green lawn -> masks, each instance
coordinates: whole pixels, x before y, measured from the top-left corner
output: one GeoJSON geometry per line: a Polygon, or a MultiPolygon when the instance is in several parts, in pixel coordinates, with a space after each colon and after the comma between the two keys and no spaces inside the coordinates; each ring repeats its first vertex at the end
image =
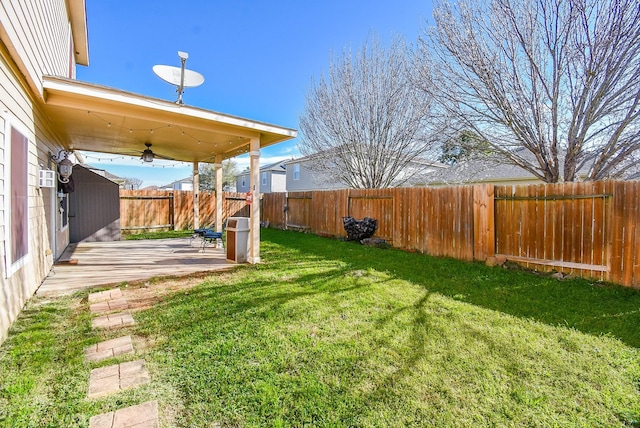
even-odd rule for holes
{"type": "Polygon", "coordinates": [[[122,238],[125,240],[139,240],[154,239],[177,238],[189,237],[193,236],[193,230],[188,230],[176,231],[170,230],[172,231],[163,231],[147,232],[131,233],[123,234],[122,238]]]}
{"type": "Polygon", "coordinates": [[[529,273],[385,249],[369,248],[352,243],[269,229],[263,230],[262,265],[240,267],[234,272],[210,276],[176,289],[176,283],[154,281],[147,287],[122,287],[132,300],[154,305],[133,312],[138,325],[123,331],[133,336],[137,354],[127,359],[144,358],[151,375],[151,384],[94,401],[86,398],[89,371],[94,367],[116,363],[116,359],[92,365],[83,362],[84,346],[124,334],[91,332],[85,293],[52,301],[32,298],[0,350],[0,425],[14,427],[49,426],[87,426],[89,416],[157,398],[165,426],[359,426],[462,426],[541,426],[640,426],[640,291],[579,280],[559,281],[529,273]]]}

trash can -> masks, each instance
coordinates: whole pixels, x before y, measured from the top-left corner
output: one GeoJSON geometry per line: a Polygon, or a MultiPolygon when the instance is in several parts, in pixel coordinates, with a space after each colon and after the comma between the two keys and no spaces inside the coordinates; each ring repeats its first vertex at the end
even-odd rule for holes
{"type": "Polygon", "coordinates": [[[249,218],[245,217],[230,217],[227,222],[226,234],[227,243],[226,248],[227,250],[226,259],[239,263],[246,263],[248,259],[249,243],[249,218]]]}

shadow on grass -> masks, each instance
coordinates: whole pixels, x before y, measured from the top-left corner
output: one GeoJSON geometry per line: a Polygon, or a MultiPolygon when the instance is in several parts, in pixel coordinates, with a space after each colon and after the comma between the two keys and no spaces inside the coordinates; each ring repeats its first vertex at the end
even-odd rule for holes
{"type": "MultiPolygon", "coordinates": [[[[295,425],[332,426],[357,426],[379,417],[391,419],[380,422],[408,426],[428,425],[435,406],[448,406],[448,390],[437,383],[427,387],[435,402],[425,407],[411,405],[411,377],[443,359],[463,360],[452,353],[429,354],[448,334],[437,311],[448,303],[442,296],[519,317],[564,326],[595,335],[610,334],[632,346],[640,346],[634,330],[639,321],[640,293],[618,286],[598,286],[584,280],[558,281],[528,273],[392,250],[383,250],[297,233],[265,230],[263,234],[263,265],[244,267],[230,275],[222,275],[203,286],[176,293],[148,310],[136,313],[136,334],[162,337],[162,352],[144,357],[165,369],[161,381],[176,386],[186,408],[180,412],[180,425],[197,426],[212,415],[230,425],[264,425],[268,421],[295,421],[295,425]],[[422,288],[410,287],[411,298],[394,300],[398,294],[375,300],[388,282],[400,294],[396,280],[404,280],[422,288]]],[[[480,344],[505,355],[502,361],[520,361],[520,357],[481,330],[463,329],[456,342],[480,344]]],[[[468,366],[442,363],[450,378],[458,379],[468,366]]],[[[440,416],[447,426],[452,415],[440,416]]],[[[469,382],[477,381],[469,372],[469,382]]],[[[520,409],[518,402],[509,408],[520,409]]]]}
{"type": "Polygon", "coordinates": [[[586,333],[598,335],[610,335],[634,347],[640,347],[640,337],[637,333],[637,327],[640,323],[640,291],[620,286],[579,279],[559,281],[533,272],[509,270],[497,267],[488,267],[483,264],[434,257],[392,249],[381,249],[362,246],[356,243],[323,238],[311,235],[271,230],[263,232],[263,240],[294,250],[303,256],[346,262],[350,270],[370,268],[386,272],[393,277],[422,286],[431,293],[439,293],[454,299],[519,317],[531,319],[551,325],[561,325],[586,333]]]}
{"type": "Polygon", "coordinates": [[[344,277],[350,270],[346,268],[337,268],[319,273],[297,275],[291,278],[291,282],[304,285],[302,287],[282,288],[282,281],[267,279],[244,281],[238,284],[227,284],[223,287],[199,287],[191,290],[182,297],[168,299],[162,303],[154,305],[155,309],[168,309],[168,311],[151,311],[146,316],[145,321],[148,325],[157,324],[156,328],[160,329],[163,324],[169,325],[175,322],[175,317],[180,317],[180,330],[188,337],[201,326],[206,325],[212,317],[216,318],[219,330],[233,330],[238,328],[237,320],[247,319],[249,314],[253,317],[269,319],[277,313],[287,316],[281,313],[282,307],[291,301],[300,301],[305,298],[316,296],[324,296],[355,291],[366,286],[365,284],[350,284],[338,288],[334,284],[326,285],[330,280],[344,277]],[[190,310],[187,315],[179,313],[195,307],[204,302],[216,302],[204,310],[190,310]],[[156,318],[157,314],[165,314],[173,319],[156,318]]]}

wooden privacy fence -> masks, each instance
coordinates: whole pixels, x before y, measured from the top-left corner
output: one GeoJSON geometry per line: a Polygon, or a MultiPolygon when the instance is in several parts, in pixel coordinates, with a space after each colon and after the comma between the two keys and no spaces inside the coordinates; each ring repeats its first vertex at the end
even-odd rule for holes
{"type": "Polygon", "coordinates": [[[497,256],[543,271],[557,270],[564,273],[614,282],[629,286],[640,287],[640,181],[620,182],[599,182],[546,184],[525,186],[505,186],[483,185],[435,188],[409,188],[275,193],[263,195],[262,217],[275,227],[305,228],[318,235],[345,236],[341,217],[349,215],[358,219],[368,216],[378,220],[377,236],[386,240],[396,247],[437,256],[447,256],[465,260],[485,260],[497,256]]]}
{"type": "MultiPolygon", "coordinates": [[[[174,230],[185,230],[193,228],[194,193],[190,191],[160,190],[120,190],[120,213],[121,229],[125,231],[163,229],[174,230]]],[[[245,193],[223,193],[223,220],[232,216],[249,216],[249,209],[245,201],[245,193]]],[[[199,210],[200,226],[204,227],[214,225],[216,213],[215,204],[215,193],[199,192],[199,210]]]]}

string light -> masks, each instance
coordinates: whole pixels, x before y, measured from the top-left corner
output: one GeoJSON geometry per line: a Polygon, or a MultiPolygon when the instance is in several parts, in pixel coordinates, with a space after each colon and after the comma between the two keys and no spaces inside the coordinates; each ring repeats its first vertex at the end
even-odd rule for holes
{"type": "MultiPolygon", "coordinates": [[[[87,114],[92,116],[105,123],[109,127],[114,127],[129,131],[129,133],[138,132],[148,132],[152,134],[156,131],[166,128],[168,129],[177,128],[183,137],[189,138],[195,142],[199,144],[205,143],[207,144],[211,144],[217,147],[213,142],[202,141],[197,137],[187,132],[179,126],[168,124],[152,128],[130,128],[111,123],[110,121],[102,117],[98,114],[91,111],[87,111],[87,114]]],[[[228,144],[232,144],[231,139],[228,144]]],[[[238,137],[239,141],[243,138],[238,137]]]]}
{"type": "MultiPolygon", "coordinates": [[[[100,162],[107,161],[112,162],[115,160],[123,160],[134,156],[126,156],[102,157],[87,155],[86,153],[82,156],[88,160],[92,160],[96,162],[100,162]]],[[[150,165],[140,160],[140,164],[147,166],[163,168],[170,168],[178,166],[184,166],[186,162],[176,162],[169,164],[162,165],[154,164],[150,165]]]]}
{"type": "MultiPolygon", "coordinates": [[[[153,128],[130,128],[111,123],[110,121],[105,119],[98,114],[87,110],[87,114],[93,116],[107,125],[107,127],[115,127],[124,130],[128,130],[131,135],[134,132],[148,132],[152,134],[157,130],[160,130],[166,128],[170,129],[175,127],[182,136],[189,138],[198,144],[202,144],[203,143],[212,145],[214,147],[218,147],[218,143],[203,141],[191,134],[187,132],[179,126],[170,124],[160,126],[153,128]]],[[[99,157],[84,154],[85,158],[94,160],[98,162],[107,161],[113,162],[115,160],[126,159],[134,156],[99,157]]],[[[178,162],[162,165],[155,163],[151,165],[140,160],[141,165],[148,167],[150,166],[156,168],[172,168],[178,166],[183,166],[186,162],[178,162]]],[[[248,152],[247,149],[239,148],[233,151],[236,155],[248,152]]],[[[218,153],[212,152],[212,156],[201,160],[201,162],[205,162],[216,157],[218,153]]],[[[243,141],[243,137],[238,136],[233,139],[242,144],[243,141]]],[[[234,140],[229,140],[227,145],[232,145],[234,140]]]]}

